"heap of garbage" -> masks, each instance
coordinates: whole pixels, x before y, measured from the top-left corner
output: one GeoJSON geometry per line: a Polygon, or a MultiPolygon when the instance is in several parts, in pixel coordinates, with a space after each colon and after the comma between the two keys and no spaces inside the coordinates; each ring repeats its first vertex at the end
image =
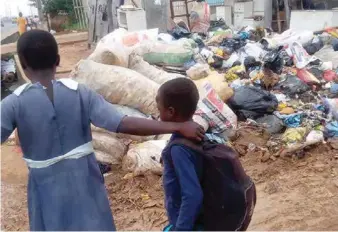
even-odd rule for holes
{"type": "MultiPolygon", "coordinates": [[[[280,156],[290,156],[303,157],[304,149],[321,143],[330,143],[333,149],[338,149],[338,52],[338,33],[336,29],[330,29],[317,33],[309,31],[300,31],[288,30],[281,34],[276,34],[263,28],[246,27],[236,31],[228,27],[223,21],[219,20],[206,26],[195,26],[195,30],[190,30],[183,22],[177,23],[169,33],[158,33],[157,29],[134,32],[128,32],[123,29],[117,29],[100,40],[94,52],[85,60],[80,61],[72,72],[71,77],[96,91],[125,114],[138,117],[157,119],[159,114],[155,100],[157,91],[161,84],[174,78],[185,77],[193,80],[200,92],[200,101],[193,119],[204,127],[209,138],[221,143],[227,143],[235,148],[241,156],[254,151],[261,151],[261,161],[273,160],[280,156]],[[251,133],[261,138],[260,142],[236,143],[239,137],[246,138],[251,133]],[[251,131],[243,133],[243,129],[251,131]]],[[[150,172],[161,175],[160,154],[171,135],[142,137],[111,133],[93,126],[93,142],[98,160],[104,163],[122,165],[123,169],[136,175],[140,175],[150,172]]]]}

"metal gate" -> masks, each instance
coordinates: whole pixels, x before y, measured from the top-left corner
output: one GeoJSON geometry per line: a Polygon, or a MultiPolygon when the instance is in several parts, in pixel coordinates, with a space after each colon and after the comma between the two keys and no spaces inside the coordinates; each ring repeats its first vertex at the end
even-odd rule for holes
{"type": "Polygon", "coordinates": [[[83,0],[73,0],[73,3],[75,15],[77,23],[77,29],[81,30],[89,28],[88,27],[88,21],[87,10],[86,10],[84,5],[83,0]]]}

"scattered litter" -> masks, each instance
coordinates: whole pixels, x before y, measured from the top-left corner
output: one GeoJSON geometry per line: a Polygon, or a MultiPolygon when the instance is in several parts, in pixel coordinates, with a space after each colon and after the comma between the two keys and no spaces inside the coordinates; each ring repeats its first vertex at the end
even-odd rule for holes
{"type": "MultiPolygon", "coordinates": [[[[304,149],[313,145],[338,137],[338,88],[338,45],[337,32],[335,28],[321,34],[310,31],[288,30],[279,35],[263,28],[244,27],[239,31],[234,30],[222,20],[210,21],[210,9],[206,1],[196,1],[191,5],[190,28],[181,20],[176,22],[167,33],[159,34],[157,29],[134,32],[118,29],[101,39],[92,55],[86,60],[79,62],[71,76],[101,94],[110,103],[127,106],[140,113],[145,118],[149,115],[159,117],[155,99],[159,86],[168,80],[180,77],[186,77],[192,79],[198,88],[201,97],[193,119],[207,131],[208,137],[220,143],[230,141],[241,156],[248,152],[257,153],[263,163],[281,156],[290,155],[300,158],[305,155],[304,149]],[[260,142],[251,142],[251,137],[258,137],[260,142]],[[247,131],[238,136],[238,131],[247,131]],[[255,133],[249,134],[250,129],[255,133]]],[[[93,141],[98,157],[103,161],[122,164],[124,170],[131,172],[131,176],[142,175],[149,172],[161,174],[162,169],[159,162],[159,155],[171,135],[142,137],[108,133],[93,127],[94,134],[93,141]]]]}

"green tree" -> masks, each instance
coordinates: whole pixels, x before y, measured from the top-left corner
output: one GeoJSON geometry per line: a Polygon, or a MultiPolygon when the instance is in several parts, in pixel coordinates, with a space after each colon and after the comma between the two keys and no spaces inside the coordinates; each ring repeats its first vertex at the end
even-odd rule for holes
{"type": "Polygon", "coordinates": [[[70,16],[71,17],[73,17],[74,13],[74,9],[73,2],[72,0],[42,0],[44,11],[44,12],[48,13],[52,15],[62,14],[66,14],[70,16]]]}
{"type": "MultiPolygon", "coordinates": [[[[73,17],[74,13],[73,0],[42,0],[43,10],[46,13],[50,14],[51,16],[59,14],[66,14],[70,16],[71,17],[73,17]]],[[[35,0],[29,0],[29,5],[36,7],[37,7],[37,1],[35,0]]]]}

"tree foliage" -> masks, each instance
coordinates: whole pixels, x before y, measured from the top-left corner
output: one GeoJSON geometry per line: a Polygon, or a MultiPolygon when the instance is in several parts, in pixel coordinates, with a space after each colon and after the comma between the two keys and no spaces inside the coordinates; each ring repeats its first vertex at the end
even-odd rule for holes
{"type": "Polygon", "coordinates": [[[42,0],[44,12],[54,15],[59,14],[65,13],[71,16],[73,15],[74,11],[73,1],[71,0],[42,0]]]}
{"type": "MultiPolygon", "coordinates": [[[[73,0],[41,0],[43,7],[43,11],[52,15],[62,14],[66,14],[72,16],[73,16],[74,12],[73,0]]],[[[37,7],[37,0],[29,0],[29,5],[36,7],[37,7]]]]}

